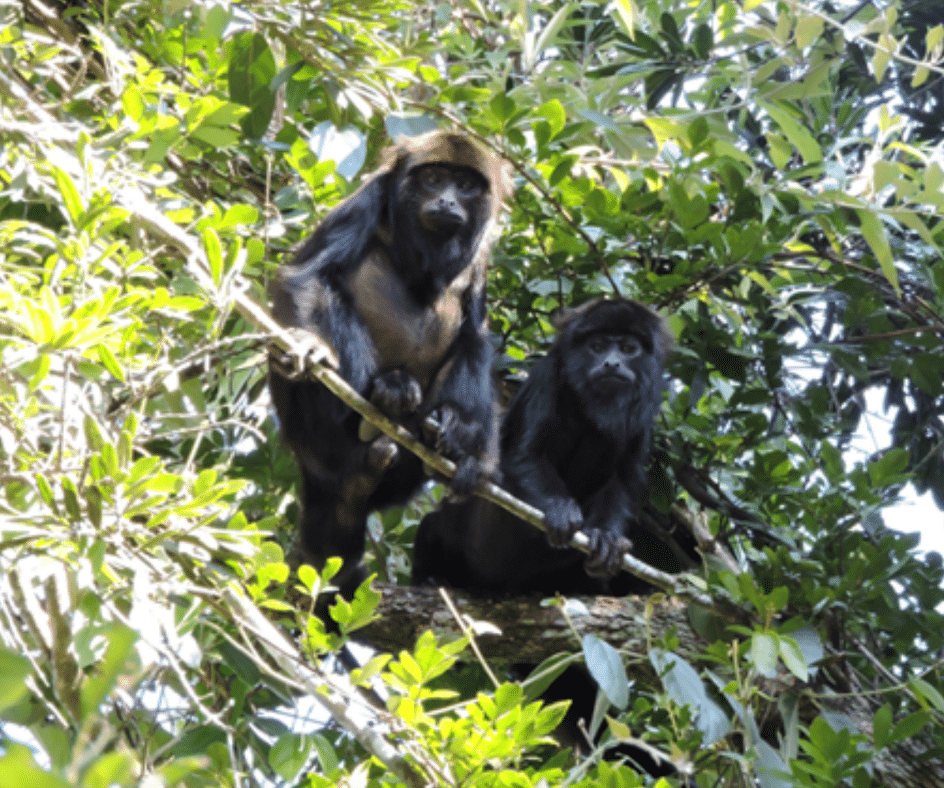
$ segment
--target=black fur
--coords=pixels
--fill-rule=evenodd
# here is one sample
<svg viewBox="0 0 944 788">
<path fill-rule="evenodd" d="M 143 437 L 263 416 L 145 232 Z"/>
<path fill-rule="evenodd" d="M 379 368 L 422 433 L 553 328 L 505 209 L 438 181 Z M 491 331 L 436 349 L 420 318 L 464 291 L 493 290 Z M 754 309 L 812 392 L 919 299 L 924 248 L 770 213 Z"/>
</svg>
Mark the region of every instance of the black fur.
<svg viewBox="0 0 944 788">
<path fill-rule="evenodd" d="M 559 337 L 544 358 L 538 361 L 510 407 L 501 427 L 501 473 L 504 486 L 513 494 L 545 512 L 546 534 L 481 498 L 446 505 L 422 519 L 414 546 L 412 583 L 439 582 L 477 594 L 581 594 L 626 593 L 640 589 L 640 582 L 626 573 L 616 576 L 624 553 L 633 547 L 630 540 L 644 490 L 651 435 L 662 397 L 664 360 L 671 342 L 661 317 L 641 304 L 623 299 L 595 301 L 566 315 L 559 324 Z M 566 699 L 573 702 L 557 734 L 562 743 L 588 749 L 577 720 L 591 718 L 597 688 L 586 670 L 570 666 L 543 695 L 545 702 Z M 637 748 L 621 748 L 620 756 L 628 756 L 650 774 L 664 776 L 674 771 Z M 587 532 L 591 543 L 591 556 L 566 546 L 577 529 Z M 533 666 L 517 665 L 513 670 L 525 676 Z"/>
<path fill-rule="evenodd" d="M 448 504 L 422 519 L 414 548 L 413 583 L 435 580 L 480 593 L 539 593 L 596 594 L 610 591 L 624 553 L 631 548 L 631 536 L 644 486 L 652 429 L 662 399 L 664 359 L 670 344 L 662 319 L 642 304 L 624 299 L 594 301 L 565 316 L 559 325 L 559 336 L 549 351 L 536 365 L 510 407 L 501 427 L 501 476 L 508 491 L 545 512 L 547 535 L 496 506 L 480 499 Z M 577 529 L 587 533 L 592 547 L 590 557 L 566 546 Z"/>
<path fill-rule="evenodd" d="M 490 374 L 492 353 L 487 331 L 485 276 L 494 220 L 508 187 L 506 170 L 498 160 L 461 135 L 437 132 L 400 142 L 388 155 L 388 164 L 327 215 L 289 264 L 281 266 L 272 290 L 273 314 L 281 324 L 314 332 L 330 344 L 339 359 L 339 372 L 360 394 L 416 432 L 426 416 L 435 416 L 442 426 L 430 439 L 435 447 L 459 465 L 453 488 L 463 494 L 493 472 L 496 461 L 495 399 Z M 291 381 L 270 364 L 270 387 L 284 440 L 292 450 L 302 473 L 300 543 L 303 558 L 320 568 L 331 555 L 341 556 L 345 563 L 335 582 L 348 597 L 366 574 L 361 563 L 369 512 L 406 501 L 425 480 L 421 463 L 384 436 L 359 439 L 360 417 L 318 383 Z"/>
</svg>

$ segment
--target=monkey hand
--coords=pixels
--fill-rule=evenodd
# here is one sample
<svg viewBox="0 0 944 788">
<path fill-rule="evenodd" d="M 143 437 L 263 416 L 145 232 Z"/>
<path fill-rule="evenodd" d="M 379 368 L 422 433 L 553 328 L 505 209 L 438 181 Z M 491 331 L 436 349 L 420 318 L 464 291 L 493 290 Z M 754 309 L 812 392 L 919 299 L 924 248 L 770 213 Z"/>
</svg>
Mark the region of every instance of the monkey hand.
<svg viewBox="0 0 944 788">
<path fill-rule="evenodd" d="M 431 428 L 428 419 L 424 424 L 425 437 L 432 445 L 436 452 L 456 463 L 456 472 L 450 483 L 450 490 L 454 496 L 462 497 L 469 494 L 483 479 L 487 474 L 479 457 L 485 449 L 486 439 L 483 429 L 479 424 L 463 419 L 451 406 L 443 405 L 433 411 L 430 415 L 436 426 L 435 430 Z"/>
<path fill-rule="evenodd" d="M 306 329 L 295 327 L 283 327 L 282 331 L 292 344 L 288 350 L 283 352 L 276 349 L 270 349 L 271 358 L 282 373 L 292 379 L 303 377 L 308 369 L 317 364 L 322 364 L 335 370 L 339 369 L 339 362 L 335 353 L 328 343 L 318 334 Z"/>
<path fill-rule="evenodd" d="M 548 501 L 544 508 L 544 520 L 548 542 L 552 547 L 563 548 L 568 546 L 575 532 L 580 529 L 583 523 L 582 511 L 576 501 L 570 498 L 555 498 Z"/>
<path fill-rule="evenodd" d="M 625 536 L 604 530 L 594 529 L 588 532 L 590 552 L 584 563 L 585 571 L 592 576 L 606 578 L 610 578 L 616 575 L 621 569 L 623 555 L 632 549 L 632 542 Z"/>
<path fill-rule="evenodd" d="M 416 411 L 422 402 L 422 390 L 419 383 L 412 375 L 401 369 L 393 369 L 378 374 L 374 379 L 370 399 L 371 403 L 389 417 L 395 419 L 400 419 Z"/>
</svg>

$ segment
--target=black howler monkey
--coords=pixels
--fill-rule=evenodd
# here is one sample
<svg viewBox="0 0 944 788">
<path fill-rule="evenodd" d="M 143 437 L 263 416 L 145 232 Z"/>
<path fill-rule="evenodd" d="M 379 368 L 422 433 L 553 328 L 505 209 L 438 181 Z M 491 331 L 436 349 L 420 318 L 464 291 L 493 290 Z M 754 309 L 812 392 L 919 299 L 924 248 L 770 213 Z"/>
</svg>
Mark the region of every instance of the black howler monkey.
<svg viewBox="0 0 944 788">
<path fill-rule="evenodd" d="M 565 314 L 558 324 L 559 336 L 545 357 L 538 361 L 507 412 L 501 427 L 501 474 L 507 491 L 545 512 L 546 535 L 497 506 L 480 499 L 449 503 L 422 519 L 414 547 L 413 583 L 434 579 L 479 593 L 605 593 L 619 569 L 623 554 L 631 548 L 631 536 L 645 482 L 651 434 L 662 399 L 664 358 L 671 343 L 663 320 L 645 305 L 626 299 L 597 300 Z M 592 547 L 589 557 L 567 545 L 576 530 L 585 531 Z"/>
<path fill-rule="evenodd" d="M 417 431 L 427 415 L 440 424 L 437 434 L 427 437 L 438 451 L 458 463 L 452 489 L 465 494 L 494 470 L 496 459 L 495 397 L 490 377 L 492 353 L 487 331 L 485 302 L 486 270 L 497 212 L 510 189 L 509 172 L 502 161 L 462 134 L 436 131 L 414 138 L 403 138 L 387 152 L 385 165 L 327 215 L 290 262 L 280 268 L 272 289 L 273 315 L 283 326 L 312 331 L 331 345 L 339 360 L 339 374 L 387 415 Z M 320 568 L 329 556 L 340 555 L 345 561 L 336 581 L 347 596 L 365 576 L 361 563 L 368 515 L 372 510 L 406 501 L 424 481 L 421 463 L 385 436 L 359 438 L 360 417 L 318 383 L 288 380 L 271 364 L 269 382 L 283 437 L 294 454 L 302 474 L 300 544 L 304 558 Z"/>
</svg>

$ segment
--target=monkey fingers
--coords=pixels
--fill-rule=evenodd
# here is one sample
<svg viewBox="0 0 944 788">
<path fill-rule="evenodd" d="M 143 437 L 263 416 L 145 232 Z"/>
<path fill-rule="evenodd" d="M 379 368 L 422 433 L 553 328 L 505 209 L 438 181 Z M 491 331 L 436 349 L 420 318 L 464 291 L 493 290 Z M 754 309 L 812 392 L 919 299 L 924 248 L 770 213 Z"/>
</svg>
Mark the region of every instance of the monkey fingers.
<svg viewBox="0 0 944 788">
<path fill-rule="evenodd" d="M 379 473 L 383 472 L 398 458 L 400 450 L 399 445 L 390 436 L 382 435 L 371 442 L 367 452 L 367 463 L 370 468 Z"/>
<path fill-rule="evenodd" d="M 429 415 L 436 426 L 433 430 L 428 421 L 424 423 L 424 436 L 433 446 L 437 452 L 447 458 L 457 462 L 470 455 L 476 455 L 483 451 L 485 443 L 485 436 L 480 424 L 464 419 L 450 406 L 440 406 Z"/>
<path fill-rule="evenodd" d="M 319 335 L 312 331 L 303 328 L 293 327 L 283 327 L 283 331 L 293 341 L 293 346 L 283 352 L 273 350 L 271 356 L 273 362 L 290 378 L 296 378 L 303 377 L 309 367 L 322 363 L 334 369 L 339 369 L 338 358 L 327 342 Z"/>
<path fill-rule="evenodd" d="M 583 516 L 580 508 L 576 501 L 570 498 L 556 498 L 548 501 L 544 506 L 544 520 L 548 542 L 553 548 L 567 548 L 575 532 L 580 529 L 583 523 Z"/>
<path fill-rule="evenodd" d="M 632 542 L 625 536 L 597 529 L 587 532 L 590 544 L 590 552 L 584 563 L 585 571 L 591 576 L 607 578 L 613 577 L 620 571 L 623 555 L 632 549 Z"/>
<path fill-rule="evenodd" d="M 476 457 L 468 456 L 457 463 L 456 472 L 449 484 L 453 499 L 467 496 L 483 480 L 484 476 L 482 465 Z"/>
<path fill-rule="evenodd" d="M 400 450 L 398 444 L 387 435 L 382 435 L 373 440 L 367 448 L 363 458 L 363 466 L 361 470 L 350 475 L 342 483 L 339 497 L 340 505 L 339 510 L 346 515 L 349 509 L 356 509 L 373 494 L 381 480 L 384 473 L 398 458 Z"/>
<path fill-rule="evenodd" d="M 416 411 L 422 402 L 422 390 L 418 381 L 406 371 L 401 369 L 392 369 L 379 374 L 374 379 L 371 393 L 370 401 L 387 416 L 394 419 L 399 419 Z"/>
<path fill-rule="evenodd" d="M 428 419 L 424 423 L 424 437 L 439 454 L 455 462 L 457 466 L 456 472 L 450 483 L 451 492 L 460 496 L 468 495 L 485 476 L 479 455 L 484 451 L 486 441 L 484 432 L 480 424 L 463 419 L 453 408 L 443 405 L 429 414 L 436 427 L 432 429 Z"/>
</svg>

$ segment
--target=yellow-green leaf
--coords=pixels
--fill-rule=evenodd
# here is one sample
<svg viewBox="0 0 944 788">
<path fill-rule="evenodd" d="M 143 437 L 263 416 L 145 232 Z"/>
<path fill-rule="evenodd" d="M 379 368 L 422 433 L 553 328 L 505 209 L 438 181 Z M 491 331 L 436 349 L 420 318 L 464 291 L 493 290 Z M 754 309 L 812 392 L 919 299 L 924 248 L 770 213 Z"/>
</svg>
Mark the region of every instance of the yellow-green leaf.
<svg viewBox="0 0 944 788">
<path fill-rule="evenodd" d="M 883 273 L 888 281 L 895 288 L 896 292 L 900 292 L 899 280 L 892 256 L 887 234 L 880 218 L 870 210 L 861 209 L 857 211 L 859 215 L 862 235 L 868 244 L 876 258 Z"/>
<path fill-rule="evenodd" d="M 801 49 L 805 48 L 817 40 L 822 33 L 824 25 L 824 20 L 818 16 L 811 15 L 802 17 L 797 22 L 795 33 L 796 44 Z"/>
<path fill-rule="evenodd" d="M 806 128 L 787 110 L 780 106 L 769 103 L 763 103 L 764 107 L 789 141 L 798 151 L 807 164 L 819 163 L 822 159 L 822 151 L 810 131 Z"/>
<path fill-rule="evenodd" d="M 202 232 L 203 245 L 206 252 L 208 262 L 213 280 L 217 285 L 221 284 L 223 272 L 223 259 L 221 246 L 219 238 L 216 233 L 212 228 L 208 228 Z"/>
</svg>

